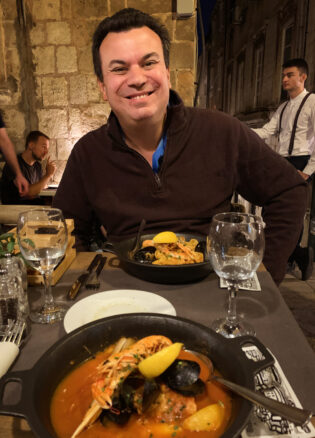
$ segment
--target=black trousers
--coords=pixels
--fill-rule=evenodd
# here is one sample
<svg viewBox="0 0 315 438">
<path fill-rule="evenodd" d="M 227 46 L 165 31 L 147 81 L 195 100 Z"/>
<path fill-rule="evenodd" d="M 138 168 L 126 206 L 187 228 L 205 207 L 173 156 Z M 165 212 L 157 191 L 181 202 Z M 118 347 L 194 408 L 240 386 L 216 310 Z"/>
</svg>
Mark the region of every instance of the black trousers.
<svg viewBox="0 0 315 438">
<path fill-rule="evenodd" d="M 287 161 L 291 163 L 297 170 L 303 171 L 309 160 L 310 156 L 311 155 L 307 155 L 303 156 L 293 156 L 285 157 Z M 303 227 L 296 248 L 289 258 L 289 262 L 293 262 L 295 259 L 297 255 L 299 245 L 301 241 L 303 233 Z"/>
<path fill-rule="evenodd" d="M 308 162 L 309 161 L 310 155 L 305 155 L 303 156 L 293 156 L 285 157 L 285 159 L 293 165 L 296 169 L 301 171 L 304 169 Z"/>
</svg>

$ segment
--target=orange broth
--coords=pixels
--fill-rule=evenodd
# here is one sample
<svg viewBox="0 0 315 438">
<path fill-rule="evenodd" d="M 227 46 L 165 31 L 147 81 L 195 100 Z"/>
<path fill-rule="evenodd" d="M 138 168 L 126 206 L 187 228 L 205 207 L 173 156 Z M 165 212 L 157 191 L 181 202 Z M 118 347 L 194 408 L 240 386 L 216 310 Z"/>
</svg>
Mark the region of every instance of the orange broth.
<svg viewBox="0 0 315 438">
<path fill-rule="evenodd" d="M 120 426 L 108 421 L 105 428 L 99 420 L 79 434 L 78 438 L 156 438 L 194 438 L 218 438 L 225 430 L 231 416 L 232 406 L 232 400 L 228 392 L 215 382 L 206 382 L 206 393 L 196 396 L 197 410 L 221 400 L 225 407 L 225 415 L 222 426 L 214 432 L 192 432 L 181 428 L 180 423 L 168 424 L 147 419 L 144 424 L 140 422 L 138 413 L 132 414 L 127 424 Z M 52 399 L 50 412 L 52 424 L 59 438 L 70 438 L 74 431 L 82 420 L 92 401 L 91 385 L 95 379 L 97 365 L 105 360 L 111 353 L 113 347 L 109 347 L 103 352 L 98 353 L 96 357 L 80 365 L 63 379 L 56 389 Z M 190 353 L 182 351 L 178 357 L 182 359 L 193 360 L 199 363 L 201 367 L 200 379 L 206 380 L 209 374 L 207 367 L 200 359 Z"/>
</svg>

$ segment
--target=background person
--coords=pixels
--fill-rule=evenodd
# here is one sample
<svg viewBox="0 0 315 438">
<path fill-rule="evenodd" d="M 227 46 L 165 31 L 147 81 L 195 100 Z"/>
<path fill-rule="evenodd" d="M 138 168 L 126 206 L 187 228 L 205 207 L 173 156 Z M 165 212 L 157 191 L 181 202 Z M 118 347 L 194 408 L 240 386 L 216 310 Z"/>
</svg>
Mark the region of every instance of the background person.
<svg viewBox="0 0 315 438">
<path fill-rule="evenodd" d="M 77 249 L 83 250 L 88 248 L 93 225 L 96 221 L 104 227 L 110 240 L 114 242 L 136 235 L 141 219 L 146 219 L 146 233 L 170 230 L 207 235 L 212 215 L 230 210 L 234 190 L 253 203 L 264 206 L 266 245 L 264 262 L 277 284 L 283 279 L 287 259 L 296 244 L 302 224 L 306 199 L 306 184 L 293 167 L 275 153 L 253 132 L 237 120 L 225 114 L 198 108 L 187 108 L 170 85 L 169 57 L 170 41 L 167 29 L 151 16 L 129 7 L 103 20 L 96 29 L 93 39 L 93 55 L 94 67 L 103 97 L 110 104 L 112 111 L 106 124 L 82 137 L 74 147 L 68 160 L 66 168 L 52 204 L 62 209 L 66 217 L 74 218 Z"/>
<path fill-rule="evenodd" d="M 1 111 L 0 114 L 0 149 L 3 154 L 6 161 L 9 165 L 14 173 L 15 177 L 14 182 L 17 187 L 19 192 L 21 196 L 25 196 L 28 191 L 28 182 L 23 175 L 19 166 L 14 147 L 7 133 L 4 122 L 2 118 Z"/>
<path fill-rule="evenodd" d="M 47 156 L 49 148 L 49 137 L 40 131 L 31 131 L 26 138 L 26 144 L 24 152 L 17 156 L 19 164 L 24 176 L 27 180 L 29 184 L 29 188 L 27 196 L 21 196 L 13 182 L 14 178 L 14 175 L 10 167 L 6 164 L 3 170 L 1 182 L 1 196 L 3 204 L 32 204 L 37 205 L 42 203 L 39 196 L 40 191 L 44 189 L 55 172 L 56 168 L 54 161 L 51 161 L 49 157 L 47 159 L 45 174 L 43 175 L 41 161 Z"/>
<path fill-rule="evenodd" d="M 272 117 L 270 121 L 261 128 L 253 130 L 262 138 L 265 139 L 272 135 L 278 134 L 278 153 L 293 165 L 304 179 L 310 182 L 315 169 L 315 94 L 308 92 L 305 88 L 305 84 L 308 74 L 308 66 L 305 60 L 300 58 L 290 60 L 283 64 L 282 83 L 283 89 L 287 91 L 289 100 L 281 104 Z M 312 275 L 314 254 L 312 247 L 304 248 L 298 245 L 288 260 L 290 263 L 297 262 L 302 274 L 302 280 L 306 280 Z"/>
</svg>

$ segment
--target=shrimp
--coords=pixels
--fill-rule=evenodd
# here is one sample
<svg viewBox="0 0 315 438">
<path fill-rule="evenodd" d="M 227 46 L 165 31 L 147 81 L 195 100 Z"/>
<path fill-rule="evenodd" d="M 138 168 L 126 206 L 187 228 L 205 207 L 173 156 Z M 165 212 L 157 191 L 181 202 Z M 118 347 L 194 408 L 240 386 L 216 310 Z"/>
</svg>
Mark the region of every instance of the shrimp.
<svg viewBox="0 0 315 438">
<path fill-rule="evenodd" d="M 143 338 L 126 349 L 119 352 L 113 352 L 108 359 L 97 367 L 97 380 L 93 383 L 91 388 L 92 392 L 93 400 L 90 407 L 86 413 L 82 421 L 72 435 L 71 438 L 75 438 L 84 429 L 95 422 L 103 409 L 111 409 L 112 405 L 112 397 L 116 388 L 136 369 L 140 361 L 149 356 L 172 344 L 172 342 L 168 337 L 154 335 Z"/>
<path fill-rule="evenodd" d="M 92 393 L 93 397 L 103 409 L 110 409 L 112 405 L 112 397 L 115 390 L 118 386 L 121 383 L 136 369 L 140 361 L 149 356 L 159 351 L 168 345 L 173 344 L 171 340 L 163 336 L 149 336 L 138 341 L 129 348 L 118 353 L 114 353 L 102 364 L 98 365 L 98 373 L 100 377 L 92 384 Z"/>
</svg>

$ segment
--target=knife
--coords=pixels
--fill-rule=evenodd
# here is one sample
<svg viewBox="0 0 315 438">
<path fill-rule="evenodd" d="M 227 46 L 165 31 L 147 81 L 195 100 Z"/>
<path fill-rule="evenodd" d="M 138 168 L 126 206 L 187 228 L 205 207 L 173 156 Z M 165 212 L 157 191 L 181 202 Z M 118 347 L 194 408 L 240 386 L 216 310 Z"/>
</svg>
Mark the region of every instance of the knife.
<svg viewBox="0 0 315 438">
<path fill-rule="evenodd" d="M 86 282 L 88 278 L 98 264 L 101 258 L 102 258 L 102 254 L 97 254 L 93 259 L 92 261 L 85 272 L 78 277 L 77 279 L 73 284 L 68 292 L 67 297 L 67 299 L 72 300 L 76 297 L 78 293 L 81 288 Z"/>
</svg>

